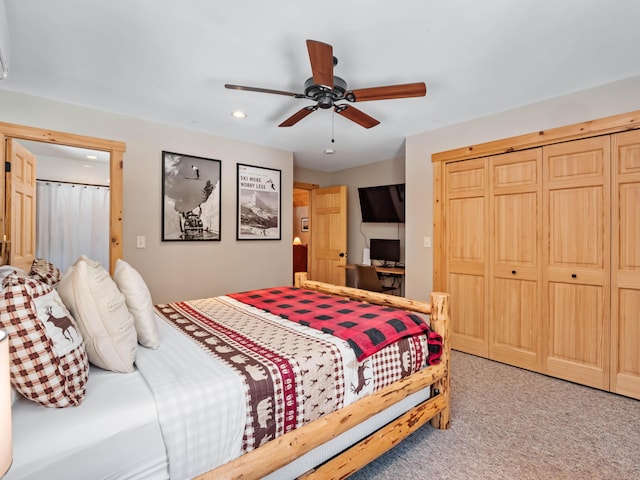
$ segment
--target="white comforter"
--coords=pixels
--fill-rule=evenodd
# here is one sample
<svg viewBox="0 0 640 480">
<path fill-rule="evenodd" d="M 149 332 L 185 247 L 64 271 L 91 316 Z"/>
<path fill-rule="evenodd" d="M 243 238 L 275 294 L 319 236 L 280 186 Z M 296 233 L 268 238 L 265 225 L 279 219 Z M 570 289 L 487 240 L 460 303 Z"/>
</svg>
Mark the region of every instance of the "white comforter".
<svg viewBox="0 0 640 480">
<path fill-rule="evenodd" d="M 241 452 L 242 438 L 246 414 L 242 381 L 233 371 L 209 354 L 197 348 L 189 339 L 178 334 L 165 321 L 159 320 L 161 344 L 158 350 L 139 349 L 136 362 L 138 368 L 145 378 L 156 399 L 159 420 L 168 453 L 171 479 L 179 480 L 193 477 L 239 456 Z M 184 370 L 183 365 L 190 365 Z"/>
</svg>

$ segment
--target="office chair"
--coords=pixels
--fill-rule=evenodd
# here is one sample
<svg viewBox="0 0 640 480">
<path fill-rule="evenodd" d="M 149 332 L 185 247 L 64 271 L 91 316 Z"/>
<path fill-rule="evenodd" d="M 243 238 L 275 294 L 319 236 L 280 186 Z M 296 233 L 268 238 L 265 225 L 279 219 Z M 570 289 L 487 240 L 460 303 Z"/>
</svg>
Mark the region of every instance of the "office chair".
<svg viewBox="0 0 640 480">
<path fill-rule="evenodd" d="M 379 278 L 375 267 L 370 265 L 356 264 L 356 287 L 362 289 L 382 293 L 390 293 L 398 288 L 395 287 L 383 285 Z"/>
</svg>

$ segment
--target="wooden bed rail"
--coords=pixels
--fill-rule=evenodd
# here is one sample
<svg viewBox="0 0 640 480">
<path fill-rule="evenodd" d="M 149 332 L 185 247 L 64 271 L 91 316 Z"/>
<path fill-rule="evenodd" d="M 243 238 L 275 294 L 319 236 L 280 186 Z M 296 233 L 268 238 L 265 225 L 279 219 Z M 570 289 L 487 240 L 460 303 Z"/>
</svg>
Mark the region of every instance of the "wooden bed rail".
<svg viewBox="0 0 640 480">
<path fill-rule="evenodd" d="M 307 288 L 325 293 L 347 297 L 353 299 L 381 305 L 392 306 L 396 308 L 406 309 L 425 314 L 431 314 L 431 305 L 427 303 L 392 295 L 368 291 L 355 288 L 330 284 L 311 280 L 307 280 L 307 272 L 300 272 L 295 274 L 295 286 L 301 288 Z"/>
<path fill-rule="evenodd" d="M 253 479 L 258 480 L 295 460 L 301 456 L 363 422 L 410 395 L 426 388 L 431 388 L 431 397 L 324 464 L 300 477 L 306 479 L 333 479 L 344 478 L 381 455 L 427 422 L 440 429 L 448 429 L 450 414 L 449 370 L 450 355 L 449 332 L 449 310 L 448 293 L 431 293 L 431 304 L 382 294 L 307 280 L 306 273 L 296 273 L 296 286 L 388 306 L 429 314 L 432 329 L 443 337 L 443 350 L 440 363 L 423 369 L 351 404 L 281 436 L 215 469 L 196 477 L 195 480 Z"/>
</svg>

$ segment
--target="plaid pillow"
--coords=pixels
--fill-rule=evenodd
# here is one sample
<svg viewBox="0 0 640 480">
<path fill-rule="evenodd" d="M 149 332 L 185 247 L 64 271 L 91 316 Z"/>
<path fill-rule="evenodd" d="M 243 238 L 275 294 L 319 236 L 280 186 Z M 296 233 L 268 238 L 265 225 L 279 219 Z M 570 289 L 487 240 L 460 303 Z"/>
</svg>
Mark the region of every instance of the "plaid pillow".
<svg viewBox="0 0 640 480">
<path fill-rule="evenodd" d="M 0 327 L 8 333 L 11 362 L 10 368 L 12 384 L 25 397 L 45 406 L 52 407 L 78 406 L 84 398 L 89 369 L 89 365 L 80 331 L 55 290 L 44 283 L 12 273 L 3 280 L 0 295 Z"/>
<path fill-rule="evenodd" d="M 61 278 L 61 271 L 54 265 L 46 260 L 39 258 L 35 258 L 29 273 L 29 276 L 47 284 L 54 287 L 58 284 Z"/>
</svg>

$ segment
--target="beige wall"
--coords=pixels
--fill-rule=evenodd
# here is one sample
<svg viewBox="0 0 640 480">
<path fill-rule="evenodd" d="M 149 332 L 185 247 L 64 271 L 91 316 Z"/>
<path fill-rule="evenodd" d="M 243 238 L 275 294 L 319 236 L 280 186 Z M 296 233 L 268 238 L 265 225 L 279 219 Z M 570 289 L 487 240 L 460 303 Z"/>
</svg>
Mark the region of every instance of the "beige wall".
<svg viewBox="0 0 640 480">
<path fill-rule="evenodd" d="M 400 238 L 404 238 L 404 256 L 406 265 L 405 292 L 408 297 L 427 300 L 432 287 L 432 249 L 423 247 L 424 236 L 433 236 L 433 172 L 430 155 L 441 151 L 575 123 L 640 109 L 640 76 L 474 120 L 407 137 L 403 172 L 403 159 L 384 160 L 371 165 L 329 173 L 305 169 L 293 169 L 292 153 L 146 121 L 0 90 L 0 120 L 127 142 L 124 171 L 124 257 L 147 278 L 156 302 L 207 296 L 243 289 L 290 282 L 292 225 L 292 180 L 326 186 L 345 183 L 349 188 L 349 261 L 360 261 L 364 244 L 357 201 L 357 186 L 405 182 L 407 203 L 406 222 L 400 231 Z M 161 242 L 161 153 L 162 149 L 222 160 L 223 187 L 222 242 Z M 282 241 L 240 242 L 235 241 L 235 170 L 237 161 L 282 169 Z M 373 230 L 367 226 L 363 231 L 368 238 L 374 235 L 394 237 L 396 232 Z M 137 234 L 147 236 L 147 248 L 142 250 L 134 248 Z"/>
<path fill-rule="evenodd" d="M 295 180 L 319 184 L 323 186 L 347 184 L 349 194 L 348 243 L 349 263 L 361 262 L 365 237 L 397 238 L 394 226 L 361 224 L 357 191 L 358 186 L 406 182 L 406 222 L 399 230 L 406 266 L 405 293 L 407 297 L 428 301 L 433 283 L 433 248 L 424 247 L 424 237 L 430 237 L 433 244 L 433 169 L 430 156 L 434 153 L 475 144 L 572 124 L 640 109 L 640 76 L 628 79 L 488 116 L 407 137 L 404 158 L 385 160 L 369 165 L 328 173 L 295 168 Z"/>
<path fill-rule="evenodd" d="M 405 230 L 405 224 L 395 223 L 363 223 L 361 213 L 357 187 L 365 187 L 401 183 L 405 182 L 405 163 L 403 157 L 394 159 L 378 161 L 364 166 L 337 171 L 331 173 L 331 180 L 334 185 L 347 185 L 348 198 L 347 202 L 348 214 L 348 263 L 362 263 L 363 257 L 363 249 L 369 246 L 369 239 L 374 238 L 400 239 L 401 249 L 401 260 L 404 260 Z M 355 285 L 355 279 L 352 272 L 348 272 L 347 285 Z"/>
<path fill-rule="evenodd" d="M 363 248 L 369 245 L 370 238 L 378 238 L 401 239 L 401 258 L 404 258 L 405 230 L 404 224 L 362 223 L 358 194 L 358 187 L 405 183 L 405 166 L 404 158 L 387 159 L 362 166 L 336 171 L 329 173 L 296 168 L 294 174 L 295 181 L 315 183 L 321 186 L 347 185 L 347 207 L 348 211 L 347 228 L 348 243 L 347 247 L 348 263 L 361 263 L 363 258 Z M 353 272 L 347 272 L 347 285 L 353 286 L 355 282 Z"/>
<path fill-rule="evenodd" d="M 146 279 L 155 303 L 211 296 L 246 289 L 291 283 L 292 257 L 291 253 L 293 161 L 292 152 L 264 147 L 194 131 L 6 91 L 0 90 L 0 121 L 62 131 L 125 142 L 128 146 L 124 156 L 123 181 L 124 196 L 123 217 L 123 256 Z M 161 242 L 162 192 L 161 154 L 163 150 L 222 160 L 222 183 L 221 242 Z M 280 241 L 236 241 L 236 166 L 237 162 L 282 169 L 282 229 Z M 136 238 L 139 234 L 146 237 L 146 249 L 136 249 Z"/>
<path fill-rule="evenodd" d="M 302 218 L 306 218 L 308 222 L 309 212 L 309 206 L 298 206 L 293 208 L 293 232 L 292 236 L 300 238 L 302 244 L 309 244 L 310 236 L 310 230 L 306 231 L 301 231 L 301 222 Z"/>
<path fill-rule="evenodd" d="M 406 230 L 406 258 L 407 272 L 405 282 L 405 294 L 409 297 L 426 301 L 432 288 L 433 250 L 422 245 L 425 236 L 433 236 L 433 170 L 430 157 L 433 153 L 557 127 L 573 124 L 617 114 L 640 110 L 640 75 L 628 79 L 481 118 L 471 121 L 407 137 L 405 154 L 406 158 L 407 207 Z"/>
</svg>

